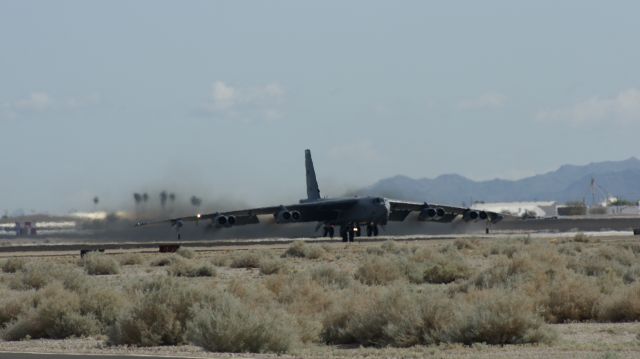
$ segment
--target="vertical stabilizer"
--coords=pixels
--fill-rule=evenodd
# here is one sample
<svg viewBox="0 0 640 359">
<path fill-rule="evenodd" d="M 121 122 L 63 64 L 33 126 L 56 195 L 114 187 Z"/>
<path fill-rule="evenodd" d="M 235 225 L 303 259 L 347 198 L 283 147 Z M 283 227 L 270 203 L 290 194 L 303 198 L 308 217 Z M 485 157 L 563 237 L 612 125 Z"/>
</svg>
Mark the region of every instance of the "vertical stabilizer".
<svg viewBox="0 0 640 359">
<path fill-rule="evenodd" d="M 316 200 L 320 199 L 320 192 L 317 181 L 313 163 L 311 157 L 311 153 L 309 149 L 305 149 L 305 154 L 306 179 L 307 189 L 307 200 Z"/>
</svg>

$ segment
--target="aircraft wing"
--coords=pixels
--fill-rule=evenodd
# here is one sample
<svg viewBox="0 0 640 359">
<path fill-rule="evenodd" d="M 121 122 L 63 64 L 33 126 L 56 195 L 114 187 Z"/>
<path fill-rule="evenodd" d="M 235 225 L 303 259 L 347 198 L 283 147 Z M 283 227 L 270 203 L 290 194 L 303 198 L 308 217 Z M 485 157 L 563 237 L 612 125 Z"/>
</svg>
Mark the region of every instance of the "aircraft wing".
<svg viewBox="0 0 640 359">
<path fill-rule="evenodd" d="M 284 205 L 264 207 L 200 214 L 149 222 L 137 222 L 137 226 L 165 223 L 181 226 L 183 222 L 192 222 L 207 221 L 215 225 L 243 225 L 259 223 L 258 215 L 274 215 L 277 221 L 280 214 L 287 212 L 291 215 L 296 211 L 300 218 L 288 220 L 280 217 L 282 223 L 287 222 L 298 222 L 325 221 L 337 218 L 340 212 L 348 209 L 356 203 L 357 199 L 321 200 L 301 203 L 283 206 Z M 233 224 L 227 222 L 233 216 Z"/>
<path fill-rule="evenodd" d="M 390 220 L 395 221 L 402 221 L 412 212 L 419 212 L 418 220 L 430 220 L 440 222 L 450 222 L 459 216 L 468 221 L 473 220 L 486 220 L 492 223 L 496 223 L 504 219 L 504 214 L 494 212 L 454 206 L 423 202 L 423 203 L 407 201 L 393 200 L 388 200 L 390 207 Z"/>
</svg>

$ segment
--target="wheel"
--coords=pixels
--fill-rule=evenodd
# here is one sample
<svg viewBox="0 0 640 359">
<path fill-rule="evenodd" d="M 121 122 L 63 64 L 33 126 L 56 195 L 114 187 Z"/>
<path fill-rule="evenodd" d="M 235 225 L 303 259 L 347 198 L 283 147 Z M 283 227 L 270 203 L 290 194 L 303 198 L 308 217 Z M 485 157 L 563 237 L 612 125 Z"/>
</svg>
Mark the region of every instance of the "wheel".
<svg viewBox="0 0 640 359">
<path fill-rule="evenodd" d="M 379 232 L 379 229 L 377 225 L 373 225 L 372 228 L 373 237 L 374 236 L 378 236 Z"/>
<path fill-rule="evenodd" d="M 360 237 L 362 233 L 361 228 L 362 227 L 358 226 L 354 228 L 355 232 L 357 237 Z"/>
<path fill-rule="evenodd" d="M 334 229 L 333 227 L 329 227 L 328 230 L 330 239 L 331 238 L 335 237 L 334 236 Z"/>
<path fill-rule="evenodd" d="M 348 242 L 349 237 L 348 232 L 348 230 L 346 229 L 341 228 L 340 233 L 343 242 Z"/>
<path fill-rule="evenodd" d="M 370 237 L 371 237 L 373 233 L 373 229 L 371 225 L 367 225 L 366 229 L 367 233 L 367 236 Z"/>
<path fill-rule="evenodd" d="M 347 231 L 348 236 L 348 240 L 349 242 L 353 242 L 354 241 L 355 233 L 353 229 L 351 229 Z"/>
<path fill-rule="evenodd" d="M 326 227 L 324 227 L 323 232 L 323 237 L 327 237 L 329 233 L 329 229 Z"/>
</svg>

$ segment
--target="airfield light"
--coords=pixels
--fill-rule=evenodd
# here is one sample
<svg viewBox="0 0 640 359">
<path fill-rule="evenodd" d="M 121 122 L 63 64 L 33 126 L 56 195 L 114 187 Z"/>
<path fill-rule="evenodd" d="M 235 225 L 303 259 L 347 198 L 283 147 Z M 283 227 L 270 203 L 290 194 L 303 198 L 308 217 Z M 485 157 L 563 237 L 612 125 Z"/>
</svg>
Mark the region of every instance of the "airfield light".
<svg viewBox="0 0 640 359">
<path fill-rule="evenodd" d="M 199 219 L 201 218 L 201 214 L 199 213 L 195 216 Z"/>
</svg>

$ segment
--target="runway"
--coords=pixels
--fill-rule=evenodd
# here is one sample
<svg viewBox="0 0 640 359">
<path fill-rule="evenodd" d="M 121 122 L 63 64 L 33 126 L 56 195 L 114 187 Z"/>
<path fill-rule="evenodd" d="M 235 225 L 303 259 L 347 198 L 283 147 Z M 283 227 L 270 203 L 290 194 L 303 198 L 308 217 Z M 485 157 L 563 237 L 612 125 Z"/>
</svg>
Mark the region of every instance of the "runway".
<svg viewBox="0 0 640 359">
<path fill-rule="evenodd" d="M 174 359 L 197 358 L 195 357 L 185 357 L 165 356 L 143 355 L 121 355 L 117 354 L 111 355 L 86 354 L 42 353 L 29 353 L 7 352 L 0 352 L 0 359 L 73 359 L 130 359 L 134 358 L 155 359 Z"/>
</svg>

